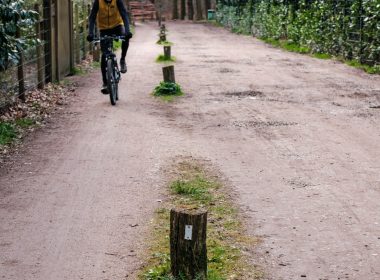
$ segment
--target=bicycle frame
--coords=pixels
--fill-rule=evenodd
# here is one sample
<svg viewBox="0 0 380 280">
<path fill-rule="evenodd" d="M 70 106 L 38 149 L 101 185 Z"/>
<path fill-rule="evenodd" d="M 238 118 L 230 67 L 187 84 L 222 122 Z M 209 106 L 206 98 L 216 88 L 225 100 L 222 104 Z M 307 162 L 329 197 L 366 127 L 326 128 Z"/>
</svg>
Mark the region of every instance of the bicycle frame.
<svg viewBox="0 0 380 280">
<path fill-rule="evenodd" d="M 99 43 L 102 41 L 106 41 L 107 51 L 104 52 L 106 64 L 107 81 L 107 85 L 110 96 L 111 104 L 115 105 L 118 98 L 118 84 L 121 78 L 121 76 L 118 65 L 115 53 L 114 54 L 113 40 L 125 40 L 125 36 L 105 36 L 96 39 L 92 42 Z"/>
</svg>

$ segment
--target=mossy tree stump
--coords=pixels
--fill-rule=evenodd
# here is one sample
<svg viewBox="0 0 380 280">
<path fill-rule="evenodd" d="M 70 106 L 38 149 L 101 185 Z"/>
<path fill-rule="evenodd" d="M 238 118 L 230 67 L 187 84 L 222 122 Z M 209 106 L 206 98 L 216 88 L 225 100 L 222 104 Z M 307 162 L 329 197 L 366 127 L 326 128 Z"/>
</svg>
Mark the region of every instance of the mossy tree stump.
<svg viewBox="0 0 380 280">
<path fill-rule="evenodd" d="M 172 209 L 170 215 L 170 246 L 171 266 L 171 270 L 174 277 L 185 277 L 185 279 L 207 279 L 207 249 L 206 245 L 207 217 L 207 211 L 201 210 L 190 211 L 181 209 Z"/>
</svg>

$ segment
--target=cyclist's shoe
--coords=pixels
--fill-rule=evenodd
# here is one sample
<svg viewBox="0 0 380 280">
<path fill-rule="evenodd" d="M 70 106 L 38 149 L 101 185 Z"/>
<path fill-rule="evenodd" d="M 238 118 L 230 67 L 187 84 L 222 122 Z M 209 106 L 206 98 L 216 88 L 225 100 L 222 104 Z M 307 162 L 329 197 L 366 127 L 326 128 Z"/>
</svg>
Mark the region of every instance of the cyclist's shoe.
<svg viewBox="0 0 380 280">
<path fill-rule="evenodd" d="M 120 62 L 120 72 L 122 73 L 126 73 L 127 71 L 127 66 L 125 60 L 126 59 L 121 59 Z"/>
<path fill-rule="evenodd" d="M 104 94 L 108 94 L 108 88 L 106 84 L 103 84 L 102 89 L 101 87 L 101 92 Z"/>
</svg>

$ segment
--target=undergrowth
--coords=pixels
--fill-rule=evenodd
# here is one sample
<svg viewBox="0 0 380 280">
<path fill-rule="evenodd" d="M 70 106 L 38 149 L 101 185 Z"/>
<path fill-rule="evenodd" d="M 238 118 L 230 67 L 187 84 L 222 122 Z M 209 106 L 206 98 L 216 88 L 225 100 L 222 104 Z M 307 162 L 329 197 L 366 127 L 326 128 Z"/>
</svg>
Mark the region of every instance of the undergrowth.
<svg viewBox="0 0 380 280">
<path fill-rule="evenodd" d="M 152 223 L 154 224 L 153 237 L 150 246 L 150 256 L 146 264 L 144 271 L 140 274 L 139 279 L 146 280 L 191 280 L 186 278 L 176 279 L 170 273 L 169 231 L 170 227 L 169 221 L 170 215 L 170 209 L 178 207 L 191 210 L 196 209 L 208 209 L 208 235 L 207 239 L 208 261 L 208 280 L 244 279 L 259 279 L 262 275 L 258 272 L 254 266 L 250 264 L 247 256 L 241 253 L 257 243 L 257 239 L 245 235 L 238 211 L 231 201 L 231 199 L 218 177 L 212 175 L 199 163 L 192 160 L 178 162 L 171 170 L 173 170 L 172 181 L 168 184 L 168 188 L 171 194 L 169 201 L 161 208 L 157 210 L 155 219 Z"/>
<path fill-rule="evenodd" d="M 10 144 L 18 138 L 21 134 L 21 129 L 25 129 L 35 125 L 35 121 L 31 119 L 27 118 L 21 118 L 13 121 L 1 122 L 0 123 L 0 145 L 6 145 Z"/>
</svg>

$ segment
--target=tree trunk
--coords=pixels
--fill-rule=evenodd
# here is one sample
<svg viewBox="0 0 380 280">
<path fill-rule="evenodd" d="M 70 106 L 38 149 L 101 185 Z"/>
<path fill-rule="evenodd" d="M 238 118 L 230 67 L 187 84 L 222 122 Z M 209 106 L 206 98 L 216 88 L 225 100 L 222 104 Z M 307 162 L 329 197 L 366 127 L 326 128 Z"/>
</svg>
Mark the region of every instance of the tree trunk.
<svg viewBox="0 0 380 280">
<path fill-rule="evenodd" d="M 188 18 L 189 20 L 193 20 L 194 18 L 194 11 L 193 0 L 186 0 L 187 2 L 187 12 Z"/>
<path fill-rule="evenodd" d="M 181 14 L 180 19 L 183 20 L 185 19 L 186 15 L 186 0 L 180 0 L 181 2 Z"/>
<path fill-rule="evenodd" d="M 173 0 L 173 10 L 172 19 L 174 20 L 178 19 L 178 0 Z"/>
<path fill-rule="evenodd" d="M 187 279 L 207 279 L 207 252 L 206 241 L 207 219 L 207 211 L 198 210 L 191 213 L 187 210 L 177 209 L 172 209 L 170 216 L 170 243 L 171 265 L 171 270 L 174 277 L 184 276 Z"/>
</svg>

